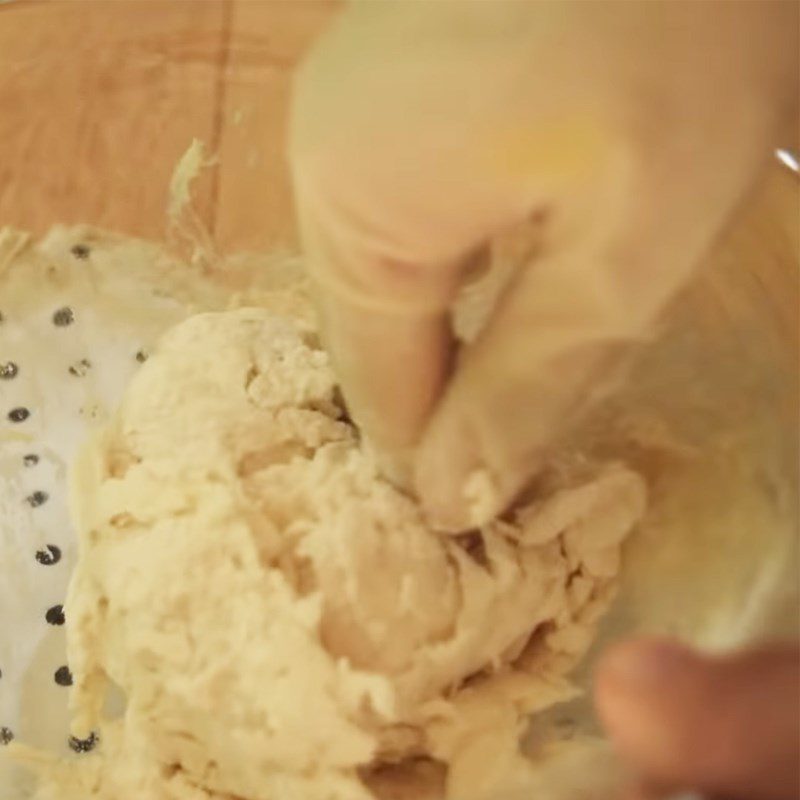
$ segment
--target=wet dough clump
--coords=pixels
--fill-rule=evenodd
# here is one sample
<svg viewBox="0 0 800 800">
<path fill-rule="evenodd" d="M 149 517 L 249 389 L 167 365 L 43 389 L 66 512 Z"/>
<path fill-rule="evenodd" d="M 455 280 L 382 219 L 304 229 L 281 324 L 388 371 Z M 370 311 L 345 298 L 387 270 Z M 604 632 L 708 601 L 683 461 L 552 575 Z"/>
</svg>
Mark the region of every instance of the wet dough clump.
<svg viewBox="0 0 800 800">
<path fill-rule="evenodd" d="M 370 451 L 343 417 L 329 360 L 308 324 L 256 308 L 194 316 L 171 330 L 136 375 L 114 420 L 88 445 L 73 472 L 73 506 L 81 537 L 81 556 L 67 602 L 76 737 L 100 729 L 101 745 L 91 755 L 47 766 L 38 797 L 170 800 L 360 800 L 423 791 L 464 800 L 523 781 L 528 767 L 517 746 L 527 715 L 573 695 L 565 674 L 583 654 L 612 595 L 622 541 L 644 512 L 644 486 L 639 476 L 619 464 L 554 472 L 527 507 L 470 534 L 450 538 L 428 529 L 415 502 L 381 479 Z M 124 716 L 110 717 L 103 711 L 110 686 L 120 687 L 127 703 Z"/>
</svg>

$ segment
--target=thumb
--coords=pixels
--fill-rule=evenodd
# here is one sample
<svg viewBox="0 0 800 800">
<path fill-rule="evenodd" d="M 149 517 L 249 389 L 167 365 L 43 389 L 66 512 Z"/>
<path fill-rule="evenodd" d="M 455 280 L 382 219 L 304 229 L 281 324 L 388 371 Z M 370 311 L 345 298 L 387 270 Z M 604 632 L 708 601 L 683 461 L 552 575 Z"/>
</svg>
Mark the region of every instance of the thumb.
<svg viewBox="0 0 800 800">
<path fill-rule="evenodd" d="M 640 640 L 619 645 L 604 657 L 598 668 L 595 685 L 597 709 L 607 731 L 620 753 L 649 781 L 677 790 L 696 789 L 712 795 L 763 800 L 789 800 L 797 797 L 800 784 L 800 652 L 796 646 L 778 645 L 724 657 L 705 657 L 670 641 Z"/>
</svg>

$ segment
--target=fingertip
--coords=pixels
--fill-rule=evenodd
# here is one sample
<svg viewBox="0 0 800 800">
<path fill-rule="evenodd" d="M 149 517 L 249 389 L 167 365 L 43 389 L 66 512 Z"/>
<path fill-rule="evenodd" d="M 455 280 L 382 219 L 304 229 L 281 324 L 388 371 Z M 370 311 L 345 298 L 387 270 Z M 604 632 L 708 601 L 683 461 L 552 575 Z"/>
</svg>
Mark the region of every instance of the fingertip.
<svg viewBox="0 0 800 800">
<path fill-rule="evenodd" d="M 402 492 L 408 494 L 413 494 L 413 448 L 409 447 L 386 450 L 377 449 L 369 440 L 365 440 L 364 445 L 371 453 L 375 461 L 378 473 L 391 484 Z"/>
<path fill-rule="evenodd" d="M 608 695 L 619 697 L 625 697 L 657 686 L 677 669 L 682 668 L 696 658 L 691 650 L 679 643 L 666 638 L 650 637 L 626 641 L 612 646 L 600 660 L 595 673 L 595 683 L 599 698 Z"/>
<path fill-rule="evenodd" d="M 620 755 L 646 778 L 676 789 L 694 788 L 713 793 L 781 799 L 796 796 L 798 778 L 797 689 L 797 652 L 771 648 L 723 657 L 706 657 L 670 640 L 647 639 L 623 643 L 611 649 L 600 662 L 595 672 L 595 702 L 599 716 Z"/>
<path fill-rule="evenodd" d="M 396 455 L 400 461 L 418 439 L 426 421 L 446 382 L 451 345 L 447 325 L 439 316 L 420 316 L 385 313 L 380 309 L 368 308 L 332 289 L 317 292 L 317 306 L 324 344 L 329 353 L 343 392 L 355 421 L 378 451 Z"/>
<path fill-rule="evenodd" d="M 683 671 L 695 656 L 687 648 L 671 640 L 658 638 L 649 638 L 623 642 L 610 648 L 601 659 L 596 669 L 594 678 L 596 707 L 611 737 L 624 746 L 628 739 L 637 738 L 635 732 L 648 725 L 650 712 L 649 701 L 653 693 L 673 683 L 676 675 Z"/>
<path fill-rule="evenodd" d="M 695 691 L 694 680 L 697 657 L 685 647 L 668 639 L 641 639 L 622 643 L 612 648 L 601 660 L 595 672 L 595 703 L 598 714 L 613 744 L 621 756 L 647 777 L 669 785 L 673 780 L 677 788 L 686 788 L 686 774 L 692 775 L 694 769 L 687 761 L 687 755 L 699 731 L 694 730 L 692 705 L 700 700 Z"/>
<path fill-rule="evenodd" d="M 471 527 L 470 515 L 464 494 L 464 485 L 468 474 L 475 469 L 479 460 L 479 455 L 467 428 L 460 424 L 460 420 L 451 418 L 442 420 L 435 417 L 425 434 L 418 450 L 414 476 L 415 485 L 428 524 L 436 530 L 444 532 L 459 532 Z"/>
<path fill-rule="evenodd" d="M 493 430 L 485 431 L 480 435 L 476 427 L 456 403 L 450 403 L 446 397 L 426 430 L 418 449 L 414 473 L 416 486 L 428 523 L 437 531 L 456 533 L 486 525 L 506 510 L 513 502 L 531 471 L 515 468 L 501 446 L 492 453 L 485 449 L 484 442 L 492 438 Z"/>
</svg>

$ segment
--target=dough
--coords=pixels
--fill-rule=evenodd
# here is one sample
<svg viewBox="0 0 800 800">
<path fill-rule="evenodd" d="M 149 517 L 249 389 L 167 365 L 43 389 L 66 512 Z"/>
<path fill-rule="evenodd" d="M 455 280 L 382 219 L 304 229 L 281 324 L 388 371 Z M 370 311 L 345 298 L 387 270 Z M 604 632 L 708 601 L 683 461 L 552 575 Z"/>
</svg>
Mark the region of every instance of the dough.
<svg viewBox="0 0 800 800">
<path fill-rule="evenodd" d="M 77 557 L 77 538 L 69 512 L 66 474 L 89 432 L 105 425 L 121 402 L 124 390 L 165 331 L 195 312 L 256 304 L 297 318 L 311 319 L 311 309 L 304 286 L 300 257 L 276 249 L 268 253 L 232 255 L 195 265 L 176 255 L 176 248 L 84 226 L 56 226 L 42 239 L 8 228 L 0 228 L 0 792 L 2 800 L 30 800 L 26 771 L 18 769 L 7 742 L 22 743 L 56 755 L 74 755 L 74 750 L 89 746 L 68 737 L 65 627 L 61 607 Z M 9 415 L 13 409 L 26 409 L 28 417 L 15 423 Z"/>
<path fill-rule="evenodd" d="M 65 761 L 27 755 L 41 769 L 39 800 L 370 800 L 376 796 L 474 798 L 524 784 L 531 767 L 518 748 L 527 715 L 574 695 L 566 674 L 584 652 L 613 594 L 621 542 L 641 517 L 646 502 L 643 481 L 623 465 L 559 465 L 540 483 L 535 501 L 489 526 L 455 538 L 428 530 L 415 503 L 380 478 L 373 457 L 342 413 L 332 370 L 309 322 L 257 308 L 196 315 L 171 330 L 135 377 L 115 418 L 86 448 L 73 470 L 73 511 L 81 536 L 81 554 L 67 602 L 69 662 L 76 680 L 71 700 L 77 737 L 99 729 L 102 743 L 92 754 Z M 114 685 L 125 695 L 126 711 L 117 717 L 103 709 Z"/>
</svg>

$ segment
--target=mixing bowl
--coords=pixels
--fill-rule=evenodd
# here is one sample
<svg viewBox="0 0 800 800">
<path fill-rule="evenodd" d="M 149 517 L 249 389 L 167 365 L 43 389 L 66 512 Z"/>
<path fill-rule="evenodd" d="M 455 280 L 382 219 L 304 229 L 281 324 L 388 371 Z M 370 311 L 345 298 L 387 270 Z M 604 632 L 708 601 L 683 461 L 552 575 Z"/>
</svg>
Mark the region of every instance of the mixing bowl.
<svg viewBox="0 0 800 800">
<path fill-rule="evenodd" d="M 619 598 L 578 678 L 587 685 L 595 654 L 610 640 L 638 631 L 668 633 L 713 650 L 771 638 L 796 636 L 800 606 L 798 596 L 798 230 L 800 183 L 793 172 L 765 154 L 764 174 L 686 291 L 672 304 L 619 394 L 596 412 L 579 433 L 577 447 L 630 461 L 649 479 L 650 507 L 645 524 L 627 546 Z M 326 0 L 79 1 L 70 3 L 29 1 L 0 4 L 0 224 L 43 234 L 56 222 L 85 223 L 155 240 L 164 236 L 167 185 L 175 163 L 193 138 L 204 140 L 215 157 L 215 166 L 198 182 L 194 207 L 220 253 L 297 247 L 283 143 L 291 72 L 303 51 L 329 20 L 337 4 Z M 63 661 L 63 629 L 58 611 L 72 553 L 61 575 L 49 583 L 47 597 L 14 597 L 10 561 L 0 567 L 0 727 L 36 744 L 57 748 L 66 741 L 65 692 L 53 689 L 53 673 Z M 543 742 L 598 730 L 585 697 L 533 721 L 529 745 L 533 754 Z M 551 796 L 582 797 L 597 781 L 576 769 L 552 779 Z M 11 797 L 12 771 L 0 757 L 0 794 Z M 10 516 L 0 517 L 0 544 L 12 539 Z M 3 472 L 0 509 L 16 478 Z M 47 524 L 67 526 L 65 508 Z M 0 451 L 10 439 L 0 430 Z M 48 480 L 64 482 L 57 469 Z M 5 665 L 16 659 L 17 672 Z"/>
</svg>

